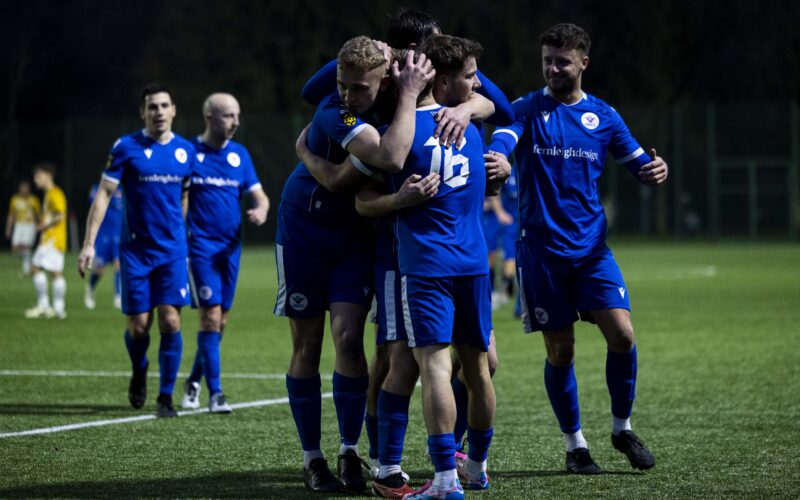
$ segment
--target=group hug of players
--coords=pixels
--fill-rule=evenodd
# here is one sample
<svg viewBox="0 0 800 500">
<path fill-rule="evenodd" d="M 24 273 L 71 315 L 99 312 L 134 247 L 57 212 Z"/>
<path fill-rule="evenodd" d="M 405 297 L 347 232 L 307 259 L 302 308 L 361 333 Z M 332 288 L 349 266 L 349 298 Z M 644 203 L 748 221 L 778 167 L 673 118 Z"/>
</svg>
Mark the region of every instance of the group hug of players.
<svg viewBox="0 0 800 500">
<path fill-rule="evenodd" d="M 336 59 L 321 69 L 303 88 L 303 98 L 318 106 L 313 120 L 296 141 L 300 162 L 285 184 L 279 209 L 276 253 L 278 286 L 275 314 L 288 317 L 293 345 L 285 384 L 303 452 L 305 486 L 322 492 L 367 490 L 357 442 L 366 423 L 373 494 L 388 498 L 461 499 L 466 489 L 487 490 L 490 486 L 487 462 L 495 418 L 495 395 L 491 378 L 496 367 L 487 245 L 482 228 L 484 197 L 496 194 L 512 173 L 508 157 L 514 152 L 519 203 L 516 277 L 525 332 L 542 331 L 546 349 L 545 387 L 565 439 L 567 470 L 580 474 L 603 473 L 591 457 L 581 427 L 574 370 L 574 323 L 579 318 L 596 323 L 608 343 L 606 376 L 611 399 L 612 443 L 638 470 L 653 467 L 654 457 L 631 430 L 637 359 L 627 288 L 605 240 L 606 223 L 596 186 L 608 152 L 646 185 L 664 183 L 668 169 L 662 158 L 644 152 L 613 108 L 581 90 L 581 75 L 589 62 L 590 36 L 572 23 L 553 26 L 540 35 L 545 86 L 509 104 L 502 92 L 477 70 L 483 47 L 471 40 L 443 35 L 435 20 L 420 12 L 406 10 L 392 20 L 386 44 L 361 36 L 345 42 Z M 134 408 L 144 404 L 150 326 L 158 310 L 160 383 L 157 415 L 176 416 L 171 400 L 181 355 L 180 310 L 192 289 L 201 311 L 198 353 L 182 402 L 197 406 L 200 378 L 205 375 L 213 408 L 229 411 L 220 387 L 219 343 L 232 302 L 239 260 L 239 203 L 243 193 L 253 193 L 257 206 L 247 214 L 258 225 L 266 218 L 267 204 L 245 149 L 231 140 L 238 124 L 239 105 L 229 94 L 213 94 L 204 107 L 207 132 L 190 142 L 170 132 L 176 106 L 164 87 L 148 87 L 141 100 L 145 129 L 121 138 L 114 146 L 88 218 L 87 233 L 78 263 L 81 274 L 91 267 L 97 231 L 115 188 L 123 187 L 126 213 L 120 250 L 122 308 L 128 319 L 125 341 L 134 368 L 128 395 Z M 435 471 L 433 479 L 414 491 L 401 465 L 411 395 L 420 377 L 428 453 Z M 321 388 L 319 364 L 327 315 L 335 349 L 333 397 L 341 437 L 335 476 L 321 451 Z M 369 314 L 377 325 L 375 359 L 368 365 L 364 352 L 365 323 Z M 490 145 L 484 145 L 481 122 L 496 126 Z M 188 197 L 187 232 L 181 229 Z"/>
</svg>

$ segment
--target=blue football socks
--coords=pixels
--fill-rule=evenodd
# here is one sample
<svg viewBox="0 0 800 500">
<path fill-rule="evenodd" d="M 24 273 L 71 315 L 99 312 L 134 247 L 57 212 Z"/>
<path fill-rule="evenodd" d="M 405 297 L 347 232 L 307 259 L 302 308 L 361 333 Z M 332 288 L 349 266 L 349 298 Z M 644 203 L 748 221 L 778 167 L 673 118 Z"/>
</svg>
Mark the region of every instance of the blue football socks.
<svg viewBox="0 0 800 500">
<path fill-rule="evenodd" d="M 220 351 L 221 333 L 217 331 L 199 331 L 197 337 L 198 349 L 202 356 L 202 366 L 208 388 L 211 395 L 221 392 L 221 385 L 220 376 L 221 370 Z"/>
<path fill-rule="evenodd" d="M 146 355 L 150 341 L 150 337 L 149 335 L 139 338 L 135 338 L 126 330 L 124 334 L 124 339 L 129 355 L 134 370 L 139 370 L 144 368 L 148 363 Z"/>
<path fill-rule="evenodd" d="M 456 468 L 454 453 L 455 453 L 455 442 L 452 432 L 447 434 L 429 435 L 428 440 L 428 447 L 430 456 L 436 472 L 440 472 L 452 470 Z"/>
<path fill-rule="evenodd" d="M 456 419 L 454 429 L 454 437 L 456 444 L 456 448 L 460 450 L 464 434 L 466 433 L 468 425 L 468 390 L 465 384 L 458 379 L 457 375 L 452 379 L 451 383 L 456 405 Z"/>
<path fill-rule="evenodd" d="M 469 445 L 468 456 L 471 460 L 481 463 L 487 459 L 489 447 L 490 447 L 493 434 L 493 427 L 485 430 L 476 430 L 469 428 L 467 432 L 467 437 Z"/>
<path fill-rule="evenodd" d="M 382 466 L 389 465 L 399 465 L 402 457 L 405 436 L 408 424 L 408 419 L 410 396 L 404 396 L 391 393 L 380 389 L 378 397 L 378 424 L 379 446 L 379 461 Z"/>
<path fill-rule="evenodd" d="M 181 332 L 179 331 L 173 333 L 161 333 L 160 337 L 159 356 L 160 384 L 160 394 L 172 395 L 177 378 L 181 360 L 183 342 Z"/>
<path fill-rule="evenodd" d="M 368 376 L 356 377 L 348 377 L 334 371 L 332 383 L 333 389 L 333 398 L 336 409 L 342 445 L 351 446 L 357 445 L 361 433 L 366 407 L 367 390 L 369 381 Z"/>
<path fill-rule="evenodd" d="M 631 416 L 632 409 L 635 396 L 635 388 L 637 373 L 637 352 L 635 344 L 629 353 L 616 353 L 609 350 L 607 353 L 606 372 L 606 380 L 611 399 L 611 408 L 613 416 L 619 418 L 627 418 Z"/>
<path fill-rule="evenodd" d="M 367 413 L 365 416 L 365 427 L 369 443 L 368 455 L 370 459 L 377 459 L 379 456 L 379 440 L 378 421 L 378 417 Z"/>
<path fill-rule="evenodd" d="M 580 414 L 578 402 L 578 394 L 577 383 L 574 372 L 574 364 L 564 367 L 553 366 L 546 360 L 544 372 L 545 385 L 552 407 L 563 433 L 571 434 L 580 429 Z"/>
<path fill-rule="evenodd" d="M 319 373 L 310 378 L 295 378 L 286 374 L 286 385 L 293 417 L 297 428 L 303 451 L 314 451 L 320 449 L 321 431 L 321 383 Z"/>
</svg>

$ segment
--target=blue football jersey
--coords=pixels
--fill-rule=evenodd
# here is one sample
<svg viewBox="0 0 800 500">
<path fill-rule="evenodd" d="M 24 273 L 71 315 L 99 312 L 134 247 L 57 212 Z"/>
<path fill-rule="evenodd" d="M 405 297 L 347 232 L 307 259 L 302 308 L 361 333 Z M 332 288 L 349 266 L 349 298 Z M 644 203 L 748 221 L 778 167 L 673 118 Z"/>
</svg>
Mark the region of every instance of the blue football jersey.
<svg viewBox="0 0 800 500">
<path fill-rule="evenodd" d="M 219 150 L 202 143 L 202 139 L 199 135 L 192 140 L 196 152 L 189 193 L 189 206 L 187 221 L 191 248 L 204 248 L 209 251 L 216 248 L 239 244 L 241 228 L 241 201 L 245 193 L 261 188 L 252 160 L 246 148 L 240 144 L 230 140 Z"/>
<path fill-rule="evenodd" d="M 436 195 L 423 204 L 401 210 L 398 214 L 396 229 L 401 274 L 428 277 L 443 277 L 479 275 L 488 273 L 488 253 L 481 226 L 484 195 L 486 187 L 486 175 L 483 154 L 485 146 L 474 124 L 469 126 L 459 148 L 444 148 L 433 135 L 436 127 L 434 115 L 441 106 L 437 105 L 418 108 L 416 115 L 416 131 L 412 147 L 401 172 L 392 176 L 393 190 L 397 190 L 410 175 L 417 174 L 424 177 L 435 171 L 441 176 L 441 184 Z"/>
<path fill-rule="evenodd" d="M 324 218 L 329 221 L 341 224 L 348 224 L 361 219 L 356 212 L 353 193 L 332 193 L 319 184 L 313 177 L 304 164 L 300 162 L 290 176 L 284 186 L 281 202 L 292 210 Z M 308 147 L 315 154 L 325 158 L 336 164 L 342 163 L 348 156 L 346 147 L 368 124 L 347 110 L 338 94 L 334 92 L 326 97 L 319 105 L 313 119 L 312 125 L 308 135 Z"/>
<path fill-rule="evenodd" d="M 116 189 L 110 199 L 106 213 L 98 232 L 98 238 L 105 237 L 115 238 L 119 239 L 121 232 L 123 220 L 123 213 L 124 203 L 121 189 Z M 94 183 L 90 191 L 89 199 L 90 205 L 93 201 L 99 188 L 99 183 Z"/>
<path fill-rule="evenodd" d="M 575 104 L 565 105 L 552 98 L 545 87 L 520 98 L 512 103 L 516 118 L 513 126 L 496 129 L 489 149 L 508 155 L 513 151 L 516 159 L 520 226 L 522 233 L 552 255 L 569 258 L 580 258 L 589 254 L 605 241 L 607 223 L 604 213 L 597 184 L 606 160 L 607 152 L 635 175 L 644 164 L 652 161 L 632 136 L 619 114 L 602 100 L 586 94 Z"/>
<path fill-rule="evenodd" d="M 172 260 L 181 255 L 186 255 L 186 238 L 181 199 L 183 187 L 188 185 L 195 154 L 194 146 L 187 140 L 174 133 L 168 143 L 161 144 L 151 139 L 142 130 L 119 138 L 112 148 L 107 166 L 103 174 L 103 179 L 119 184 L 125 200 L 121 242 L 129 247 L 140 250 L 154 262 Z"/>
</svg>

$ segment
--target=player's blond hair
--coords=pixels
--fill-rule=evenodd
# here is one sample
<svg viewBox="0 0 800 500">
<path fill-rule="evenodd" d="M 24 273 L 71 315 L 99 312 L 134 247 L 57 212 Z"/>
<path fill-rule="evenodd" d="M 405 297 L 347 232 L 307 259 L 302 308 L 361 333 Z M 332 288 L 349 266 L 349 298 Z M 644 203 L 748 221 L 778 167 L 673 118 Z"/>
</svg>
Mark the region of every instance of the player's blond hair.
<svg viewBox="0 0 800 500">
<path fill-rule="evenodd" d="M 386 64 L 387 62 L 383 53 L 368 36 L 358 36 L 347 41 L 340 50 L 337 57 L 337 65 L 340 69 L 362 71 L 369 71 Z"/>
</svg>

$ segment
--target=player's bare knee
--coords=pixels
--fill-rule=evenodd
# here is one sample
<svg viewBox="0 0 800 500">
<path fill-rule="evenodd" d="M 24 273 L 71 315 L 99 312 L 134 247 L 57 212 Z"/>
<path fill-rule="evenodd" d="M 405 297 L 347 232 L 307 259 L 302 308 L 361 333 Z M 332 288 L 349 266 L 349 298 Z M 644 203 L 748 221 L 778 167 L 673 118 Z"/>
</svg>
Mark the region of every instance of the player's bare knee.
<svg viewBox="0 0 800 500">
<path fill-rule="evenodd" d="M 617 330 L 606 336 L 608 348 L 614 352 L 623 353 L 627 353 L 631 351 L 635 343 L 635 336 L 632 328 L 623 328 L 618 330 Z"/>
<path fill-rule="evenodd" d="M 175 333 L 181 330 L 180 320 L 180 316 L 176 314 L 177 315 L 170 315 L 166 317 L 159 317 L 159 331 L 163 333 Z"/>
<path fill-rule="evenodd" d="M 575 353 L 574 343 L 551 343 L 547 345 L 547 359 L 550 364 L 557 366 L 568 366 L 573 362 Z"/>
<path fill-rule="evenodd" d="M 219 307 L 212 307 L 210 308 L 205 308 L 201 309 L 200 326 L 203 331 L 216 331 L 221 332 L 224 326 L 222 313 Z"/>
<path fill-rule="evenodd" d="M 497 370 L 499 363 L 496 353 L 494 356 L 489 356 L 488 359 L 488 369 L 490 377 L 493 377 Z"/>
</svg>

